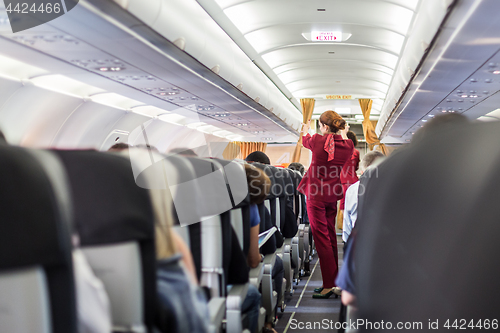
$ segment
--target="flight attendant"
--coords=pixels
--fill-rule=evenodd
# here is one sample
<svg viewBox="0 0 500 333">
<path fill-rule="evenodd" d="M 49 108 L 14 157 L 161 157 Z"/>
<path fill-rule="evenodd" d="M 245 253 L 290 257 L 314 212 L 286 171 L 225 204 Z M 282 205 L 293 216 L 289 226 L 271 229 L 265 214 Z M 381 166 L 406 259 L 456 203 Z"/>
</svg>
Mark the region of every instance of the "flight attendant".
<svg viewBox="0 0 500 333">
<path fill-rule="evenodd" d="M 337 240 L 335 228 L 335 222 L 337 207 L 337 201 L 343 197 L 343 193 L 340 175 L 344 165 L 350 158 L 354 149 L 353 142 L 347 138 L 345 131 L 346 121 L 334 111 L 326 111 L 319 118 L 320 134 L 309 135 L 310 121 L 303 125 L 302 134 L 303 146 L 312 151 L 312 162 L 307 172 L 299 185 L 299 191 L 307 197 L 307 211 L 313 236 L 320 261 L 323 283 L 323 287 L 314 290 L 319 293 L 313 295 L 313 298 L 328 298 L 336 291 L 335 286 L 335 281 L 338 271 L 338 263 Z"/>
<path fill-rule="evenodd" d="M 354 148 L 353 152 L 350 158 L 346 163 L 343 168 L 341 175 L 341 181 L 343 189 L 343 197 L 340 201 L 339 208 L 339 212 L 337 216 L 337 228 L 343 230 L 343 214 L 345 203 L 345 195 L 348 188 L 359 180 L 356 171 L 358 170 L 360 161 L 360 154 L 356 147 L 358 142 L 355 133 L 351 131 L 347 131 L 346 136 L 353 142 Z M 349 126 L 347 125 L 347 130 L 349 129 Z"/>
</svg>

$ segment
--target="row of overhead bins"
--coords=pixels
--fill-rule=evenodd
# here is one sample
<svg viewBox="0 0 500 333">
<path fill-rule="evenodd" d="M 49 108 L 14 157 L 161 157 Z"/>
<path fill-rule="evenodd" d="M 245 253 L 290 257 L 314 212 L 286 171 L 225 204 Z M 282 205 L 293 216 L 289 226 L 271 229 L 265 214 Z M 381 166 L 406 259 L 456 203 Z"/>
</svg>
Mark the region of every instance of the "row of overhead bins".
<svg viewBox="0 0 500 333">
<path fill-rule="evenodd" d="M 224 31 L 205 11 L 195 0 L 152 0 L 147 2 L 139 0 L 115 0 L 118 4 L 136 17 L 149 27 L 176 45 L 225 80 L 271 112 L 293 129 L 299 131 L 302 117 L 296 101 L 290 101 L 276 86 L 252 61 Z"/>
<path fill-rule="evenodd" d="M 432 40 L 422 39 L 422 48 L 414 50 L 415 60 L 407 70 L 414 69 L 414 74 L 401 77 L 401 89 L 405 93 L 398 98 L 396 92 L 385 102 L 394 104 L 387 108 L 376 128 L 377 134 L 383 138 L 382 142 L 391 142 L 391 140 L 399 140 L 404 143 L 411 141 L 412 136 L 431 119 L 439 114 L 454 113 L 462 114 L 471 120 L 498 120 L 500 100 L 500 53 L 498 33 L 500 26 L 500 22 L 498 18 L 499 2 L 494 0 L 459 0 L 449 1 L 450 5 L 443 20 L 439 20 L 440 16 L 435 18 L 439 26 L 438 32 Z M 427 17 L 438 14 L 428 7 Z M 417 62 L 417 56 L 426 53 L 422 60 Z M 418 27 L 426 28 L 426 25 L 419 24 Z M 432 20 L 426 20 L 427 24 L 432 24 Z M 428 6 L 434 5 L 432 0 Z M 436 5 L 442 1 L 436 1 Z"/>
<path fill-rule="evenodd" d="M 121 111 L 105 120 L 106 111 L 83 115 L 79 121 L 97 124 L 118 123 L 114 128 L 101 127 L 99 135 L 104 141 L 99 143 L 81 138 L 73 145 L 102 147 L 109 136 L 121 133 L 121 142 L 137 126 L 145 123 L 152 128 L 165 128 L 151 125 L 159 122 L 174 123 L 182 133 L 178 137 L 198 132 L 227 140 L 282 142 L 295 141 L 301 121 L 301 113 L 241 52 L 207 16 L 197 29 L 196 24 L 205 12 L 193 2 L 178 2 L 173 8 L 180 11 L 168 19 L 173 24 L 164 30 L 184 32 L 182 36 L 174 37 L 158 31 L 146 23 L 149 17 L 143 13 L 155 11 L 156 23 L 164 12 L 153 5 L 158 4 L 164 9 L 172 7 L 167 1 L 154 1 L 118 4 L 110 0 L 100 1 L 79 1 L 77 6 L 65 15 L 42 25 L 16 33 L 11 32 L 4 6 L 0 5 L 0 36 L 1 54 L 7 61 L 4 66 L 14 95 L 5 97 L 11 101 L 23 96 L 22 92 L 34 91 L 41 87 L 68 96 L 75 104 L 74 109 L 68 110 L 68 120 L 52 131 L 51 137 L 43 140 L 48 143 L 53 142 L 55 133 L 76 132 L 74 128 L 66 129 L 80 109 L 87 109 L 95 102 Z M 42 116 L 52 114 L 61 104 L 52 92 L 53 100 L 43 103 L 32 103 L 11 117 L 11 111 L 0 110 L 5 117 L 0 126 L 8 126 L 10 131 L 29 121 L 28 109 Z M 14 74 L 7 68 L 11 62 L 19 62 L 21 68 L 37 67 L 38 71 Z M 25 142 L 23 136 L 30 132 L 34 143 L 38 141 L 34 131 L 19 131 L 16 141 Z M 163 141 L 171 141 L 171 130 L 158 129 L 156 136 L 164 135 Z M 198 38 L 190 34 L 193 29 L 199 32 Z M 191 3 L 192 8 L 178 8 Z M 125 118 L 134 120 L 123 125 Z M 184 21 L 183 25 L 173 20 Z"/>
</svg>

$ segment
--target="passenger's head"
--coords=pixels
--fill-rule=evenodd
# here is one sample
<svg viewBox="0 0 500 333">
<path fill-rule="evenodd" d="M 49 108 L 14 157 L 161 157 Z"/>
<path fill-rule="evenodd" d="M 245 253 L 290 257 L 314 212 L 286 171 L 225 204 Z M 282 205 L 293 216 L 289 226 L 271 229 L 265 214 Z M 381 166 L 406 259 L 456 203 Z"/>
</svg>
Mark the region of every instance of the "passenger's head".
<svg viewBox="0 0 500 333">
<path fill-rule="evenodd" d="M 251 204 L 259 204 L 263 202 L 269 194 L 271 186 L 271 181 L 267 175 L 262 170 L 255 167 L 249 164 L 244 164 L 247 180 L 250 199 Z"/>
<path fill-rule="evenodd" d="M 108 151 L 113 152 L 117 152 L 128 149 L 131 147 L 126 143 L 116 143 L 108 149 Z"/>
<path fill-rule="evenodd" d="M 353 143 L 355 148 L 357 146 L 358 142 L 357 138 L 355 133 L 351 131 L 349 131 L 347 132 L 347 136 Z"/>
<path fill-rule="evenodd" d="M 359 166 L 360 170 L 362 173 L 366 171 L 370 166 L 375 165 L 376 161 L 382 158 L 386 158 L 384 154 L 378 151 L 372 151 L 368 153 L 362 158 L 362 159 Z"/>
<path fill-rule="evenodd" d="M 245 161 L 250 162 L 258 162 L 258 163 L 270 165 L 271 164 L 270 161 L 269 157 L 263 152 L 261 151 L 257 151 L 250 153 L 245 159 Z"/>
<path fill-rule="evenodd" d="M 294 170 L 299 171 L 301 175 L 304 175 L 305 171 L 305 166 L 298 162 L 292 162 L 294 163 L 289 163 L 291 164 L 287 167 L 290 169 Z"/>
<path fill-rule="evenodd" d="M 441 131 L 450 129 L 456 126 L 464 125 L 468 123 L 468 119 L 461 114 L 457 113 L 445 113 L 447 114 L 438 115 L 433 118 L 427 122 L 424 126 L 416 132 L 413 138 L 413 141 L 417 141 L 421 140 L 429 134 L 436 133 Z"/>
<path fill-rule="evenodd" d="M 345 130 L 346 122 L 340 115 L 333 111 L 329 110 L 322 113 L 319 119 L 320 129 L 322 134 L 332 133 L 336 133 L 340 130 Z"/>
<path fill-rule="evenodd" d="M 0 143 L 7 143 L 7 142 L 6 138 L 1 130 L 0 131 Z"/>
<path fill-rule="evenodd" d="M 188 148 L 175 148 L 169 151 L 170 154 L 175 154 L 188 157 L 198 157 L 198 156 L 192 149 Z"/>
</svg>

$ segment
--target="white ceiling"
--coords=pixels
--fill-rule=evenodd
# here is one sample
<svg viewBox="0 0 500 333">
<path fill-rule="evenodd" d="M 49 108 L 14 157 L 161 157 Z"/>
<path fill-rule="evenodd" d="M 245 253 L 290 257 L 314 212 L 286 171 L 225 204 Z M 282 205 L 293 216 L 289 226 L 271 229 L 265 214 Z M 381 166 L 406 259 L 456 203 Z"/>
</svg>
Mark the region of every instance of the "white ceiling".
<svg viewBox="0 0 500 333">
<path fill-rule="evenodd" d="M 207 11 L 242 48 L 253 61 L 258 64 L 295 103 L 297 99 L 311 97 L 316 99 L 315 115 L 329 109 L 343 108 L 345 114 L 357 114 L 361 113 L 357 100 L 324 100 L 324 95 L 350 95 L 354 98 L 371 98 L 375 100 L 372 112 L 373 116 L 379 114 L 390 85 L 418 4 L 420 0 L 356 0 L 342 1 L 320 0 L 309 1 L 297 0 L 253 0 L 197 0 Z M 347 40 L 340 42 L 316 42 L 307 40 L 302 34 L 309 34 L 313 31 L 341 31 L 344 38 L 350 36 Z"/>
</svg>

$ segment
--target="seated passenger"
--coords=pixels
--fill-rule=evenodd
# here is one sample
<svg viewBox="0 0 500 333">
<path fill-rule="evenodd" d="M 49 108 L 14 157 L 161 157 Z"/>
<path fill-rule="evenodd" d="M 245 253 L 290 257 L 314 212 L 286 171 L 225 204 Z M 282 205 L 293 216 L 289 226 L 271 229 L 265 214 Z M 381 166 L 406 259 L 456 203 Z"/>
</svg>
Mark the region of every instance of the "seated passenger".
<svg viewBox="0 0 500 333">
<path fill-rule="evenodd" d="M 156 230 L 156 248 L 158 264 L 157 275 L 158 308 L 156 322 L 156 327 L 162 332 L 208 332 L 210 321 L 206 298 L 202 291 L 197 285 L 196 273 L 191 253 L 187 246 L 179 235 L 171 228 L 173 217 L 171 206 L 164 203 L 173 201 L 169 196 L 169 191 L 152 189 L 150 192 L 154 210 Z"/>
<path fill-rule="evenodd" d="M 255 162 L 268 165 L 271 165 L 269 157 L 263 152 L 261 151 L 255 151 L 251 153 L 245 158 L 245 161 L 250 162 Z"/>
<path fill-rule="evenodd" d="M 348 217 L 348 221 L 344 220 L 345 226 L 350 226 L 348 240 L 344 246 L 344 254 L 343 263 L 336 280 L 337 285 L 341 290 L 341 298 L 342 302 L 345 306 L 349 305 L 355 307 L 356 303 L 356 292 L 354 282 L 354 251 L 357 232 L 355 226 L 352 222 L 356 222 L 357 218 L 358 209 L 360 205 L 360 198 L 364 193 L 365 188 L 367 181 L 370 177 L 377 177 L 374 167 L 379 164 L 386 156 L 376 150 L 365 155 L 362 159 L 360 167 L 363 171 L 361 179 L 347 190 L 349 196 L 346 199 L 346 206 L 349 210 L 344 217 Z"/>
<path fill-rule="evenodd" d="M 343 225 L 344 227 L 342 237 L 343 240 L 346 244 L 351 232 L 351 231 L 355 224 L 357 216 L 357 210 L 359 186 L 360 183 L 359 180 L 347 188 L 345 199 L 345 210 L 343 218 Z M 377 160 L 386 156 L 380 152 L 376 151 L 373 151 L 366 154 L 363 158 L 360 164 L 360 170 L 362 175 L 365 170 Z"/>
<path fill-rule="evenodd" d="M 263 202 L 268 195 L 271 187 L 271 182 L 267 175 L 262 170 L 245 163 L 245 168 L 250 198 L 250 244 L 247 259 L 248 265 L 252 268 L 256 268 L 263 259 L 263 255 L 259 254 L 259 240 L 260 216 L 257 205 Z M 254 286 L 250 285 L 248 293 L 242 305 L 242 312 L 247 314 L 249 323 L 247 327 L 251 332 L 255 332 L 256 326 L 258 321 L 258 317 L 260 305 L 260 294 Z M 271 322 L 265 324 L 268 331 L 273 332 Z"/>
<path fill-rule="evenodd" d="M 287 167 L 290 169 L 297 171 L 303 176 L 305 172 L 305 168 L 304 165 L 298 162 L 292 162 L 294 163 L 289 163 L 291 164 Z"/>
</svg>

